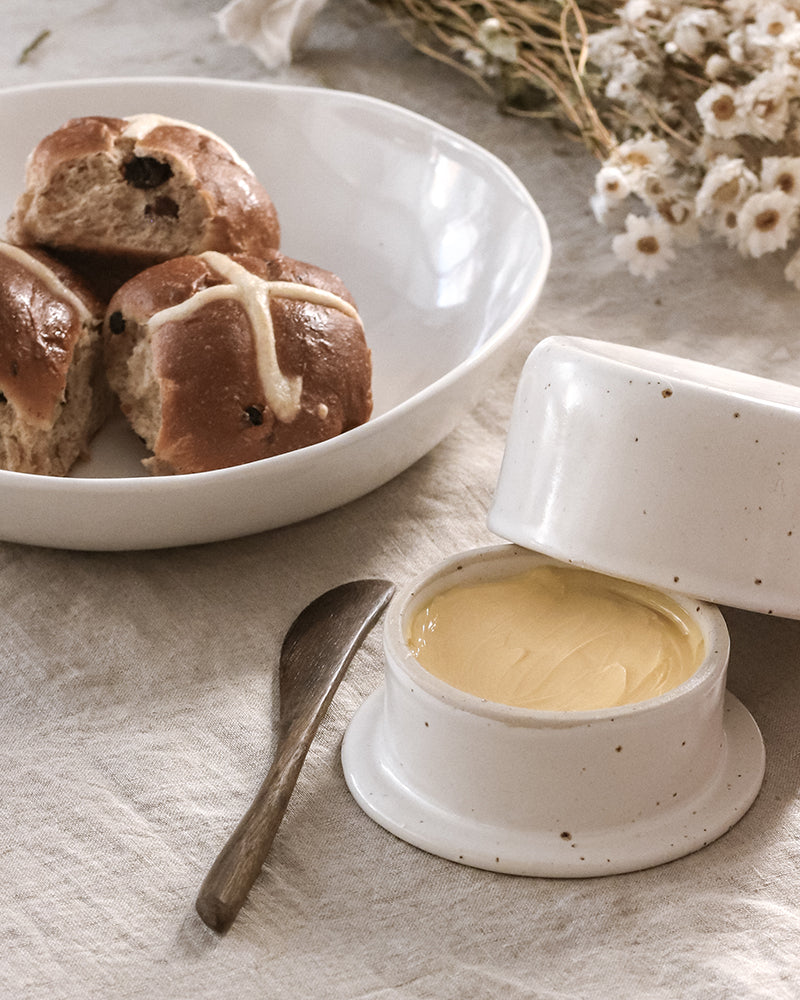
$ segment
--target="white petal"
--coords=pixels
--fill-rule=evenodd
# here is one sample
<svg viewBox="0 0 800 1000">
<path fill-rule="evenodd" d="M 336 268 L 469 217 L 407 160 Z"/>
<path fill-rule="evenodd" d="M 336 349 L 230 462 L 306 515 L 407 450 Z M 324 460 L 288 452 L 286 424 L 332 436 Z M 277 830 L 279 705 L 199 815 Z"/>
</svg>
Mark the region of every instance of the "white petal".
<svg viewBox="0 0 800 1000">
<path fill-rule="evenodd" d="M 249 46 L 269 69 L 274 69 L 289 63 L 298 47 L 303 43 L 316 16 L 325 5 L 326 0 L 231 0 L 215 17 L 221 30 L 231 42 Z"/>
</svg>

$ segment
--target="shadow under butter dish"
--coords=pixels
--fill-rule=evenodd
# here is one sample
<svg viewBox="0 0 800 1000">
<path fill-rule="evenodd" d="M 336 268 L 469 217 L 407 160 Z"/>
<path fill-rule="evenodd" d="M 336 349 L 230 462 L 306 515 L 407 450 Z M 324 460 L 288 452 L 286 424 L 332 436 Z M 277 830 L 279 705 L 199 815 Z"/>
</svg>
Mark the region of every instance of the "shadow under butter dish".
<svg viewBox="0 0 800 1000">
<path fill-rule="evenodd" d="M 514 576 L 452 587 L 437 594 L 412 616 L 406 641 L 423 667 L 450 685 L 490 701 L 532 709 L 566 711 L 613 707 L 654 698 L 688 680 L 703 660 L 704 642 L 699 626 L 674 600 L 654 590 L 571 567 L 540 566 Z"/>
<path fill-rule="evenodd" d="M 501 544 L 454 555 L 398 589 L 384 620 L 384 685 L 363 703 L 349 725 L 342 747 L 343 774 L 356 801 L 376 823 L 412 845 L 452 861 L 507 874 L 552 877 L 585 877 L 628 872 L 671 861 L 709 844 L 741 819 L 758 794 L 764 771 L 764 747 L 757 726 L 745 708 L 725 688 L 730 641 L 724 619 L 716 606 L 678 594 L 636 585 L 574 567 L 515 545 Z M 463 673 L 451 684 L 428 669 L 410 646 L 417 616 L 423 632 L 427 611 L 461 589 L 482 601 L 483 587 L 529 591 L 531 579 L 556 591 L 546 599 L 540 627 L 559 626 L 551 609 L 566 603 L 558 596 L 566 580 L 595 592 L 589 602 L 620 604 L 619 619 L 641 616 L 647 635 L 654 621 L 684 655 L 682 664 L 660 694 L 627 704 L 588 708 L 548 709 L 508 704 L 465 690 Z M 512 663 L 525 643 L 508 642 L 506 624 L 493 639 Z M 474 620 L 485 625 L 486 603 L 480 610 L 466 609 L 467 634 Z M 609 643 L 596 628 L 588 633 L 601 645 Z M 471 651 L 479 643 L 466 634 L 460 638 Z M 455 665 L 463 672 L 464 656 L 458 656 Z M 571 652 L 587 639 L 578 635 Z"/>
</svg>

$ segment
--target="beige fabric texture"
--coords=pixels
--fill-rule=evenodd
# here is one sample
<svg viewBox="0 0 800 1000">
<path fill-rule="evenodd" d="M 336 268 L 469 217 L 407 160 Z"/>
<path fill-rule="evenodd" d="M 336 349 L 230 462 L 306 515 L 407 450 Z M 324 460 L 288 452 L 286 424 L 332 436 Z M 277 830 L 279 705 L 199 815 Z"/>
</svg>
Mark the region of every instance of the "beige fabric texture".
<svg viewBox="0 0 800 1000">
<path fill-rule="evenodd" d="M 277 651 L 292 617 L 315 595 L 348 578 L 376 574 L 402 582 L 447 555 L 495 540 L 485 526 L 519 370 L 531 346 L 549 334 L 575 334 L 644 345 L 799 383 L 798 297 L 769 258 L 747 264 L 714 247 L 693 251 L 660 282 L 646 285 L 619 269 L 588 207 L 595 164 L 579 146 L 547 125 L 502 117 L 489 97 L 463 76 L 410 50 L 372 4 L 350 0 L 327 5 L 293 65 L 270 75 L 253 53 L 220 37 L 213 0 L 25 2 L 6 21 L 0 44 L 0 84 L 8 86 L 92 75 L 187 74 L 313 84 L 370 93 L 431 116 L 494 151 L 526 182 L 548 218 L 554 245 L 553 265 L 540 307 L 524 331 L 511 366 L 446 442 L 393 482 L 338 511 L 298 525 L 226 543 L 158 552 L 81 554 L 0 543 L 0 641 L 2 645 L 0 867 L 3 884 L 0 996 L 29 1000 L 270 998 L 274 1000 L 522 1000 L 794 1000 L 800 993 L 800 821 L 797 732 L 800 709 L 800 623 L 724 608 L 733 641 L 729 685 L 760 724 L 767 750 L 766 782 L 753 808 L 725 837 L 692 856 L 645 872 L 590 880 L 545 880 L 493 875 L 429 856 L 386 833 L 363 814 L 346 789 L 339 756 L 343 731 L 359 704 L 381 681 L 380 628 L 373 632 L 353 663 L 315 742 L 267 863 L 231 932 L 219 938 L 202 925 L 192 906 L 203 876 L 267 770 L 275 743 Z M 19 54 L 44 27 L 52 33 L 20 64 Z"/>
</svg>

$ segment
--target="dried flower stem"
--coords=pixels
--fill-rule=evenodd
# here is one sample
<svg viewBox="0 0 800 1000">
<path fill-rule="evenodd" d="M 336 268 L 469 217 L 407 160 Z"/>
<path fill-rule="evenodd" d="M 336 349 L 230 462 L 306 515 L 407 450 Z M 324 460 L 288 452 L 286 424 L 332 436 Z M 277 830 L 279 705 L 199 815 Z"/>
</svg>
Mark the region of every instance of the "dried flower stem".
<svg viewBox="0 0 800 1000">
<path fill-rule="evenodd" d="M 386 10 L 401 32 L 420 50 L 462 70 L 495 96 L 508 113 L 555 120 L 580 137 L 601 161 L 591 202 L 599 221 L 613 225 L 625 211 L 624 230 L 613 239 L 612 248 L 634 273 L 651 279 L 676 257 L 676 247 L 699 242 L 701 231 L 722 239 L 745 256 L 755 257 L 792 248 L 795 252 L 784 273 L 800 289 L 800 0 L 471 0 L 372 0 Z"/>
<path fill-rule="evenodd" d="M 18 65 L 22 65 L 27 62 L 30 57 L 35 51 L 51 34 L 51 29 L 43 29 L 22 51 L 17 59 Z"/>
<path fill-rule="evenodd" d="M 534 117 L 547 117 L 569 124 L 593 148 L 604 154 L 613 144 L 613 137 L 603 124 L 584 84 L 590 19 L 597 27 L 610 23 L 614 4 L 608 0 L 590 0 L 581 7 L 573 0 L 480 0 L 470 3 L 460 3 L 455 0 L 375 0 L 386 12 L 399 32 L 420 51 L 461 70 L 483 87 L 497 95 L 503 108 L 509 113 Z M 516 42 L 517 54 L 513 63 L 492 62 L 491 57 L 477 65 L 469 61 L 481 56 L 480 29 L 487 22 L 496 24 L 498 33 Z"/>
</svg>

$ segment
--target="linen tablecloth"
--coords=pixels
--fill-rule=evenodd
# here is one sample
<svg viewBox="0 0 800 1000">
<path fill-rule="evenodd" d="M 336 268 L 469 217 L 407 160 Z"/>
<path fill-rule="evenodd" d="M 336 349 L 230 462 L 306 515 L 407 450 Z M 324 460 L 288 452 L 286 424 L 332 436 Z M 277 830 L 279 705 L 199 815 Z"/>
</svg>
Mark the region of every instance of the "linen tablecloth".
<svg viewBox="0 0 800 1000">
<path fill-rule="evenodd" d="M 507 370 L 453 434 L 405 474 L 345 508 L 287 528 L 225 543 L 154 552 L 82 553 L 0 543 L 0 641 L 2 645 L 0 867 L 3 887 L 0 996 L 35 1000 L 266 997 L 282 1000 L 391 1000 L 490 998 L 678 1000 L 795 1000 L 800 993 L 800 822 L 797 723 L 800 712 L 800 623 L 724 608 L 733 643 L 728 686 L 752 712 L 764 735 L 768 767 L 761 795 L 746 816 L 723 838 L 689 857 L 645 872 L 588 880 L 525 879 L 480 872 L 426 854 L 389 835 L 363 814 L 346 790 L 339 757 L 342 735 L 356 708 L 381 682 L 380 627 L 367 638 L 322 725 L 266 866 L 231 932 L 219 938 L 201 923 L 192 905 L 206 871 L 266 772 L 275 744 L 277 655 L 285 629 L 302 606 L 325 589 L 353 576 L 379 575 L 401 582 L 453 552 L 494 541 L 484 522 L 497 476 L 517 376 L 528 351 L 544 335 L 575 334 L 656 348 L 800 384 L 799 298 L 770 258 L 746 263 L 715 246 L 693 250 L 657 283 L 644 284 L 621 270 L 589 208 L 595 164 L 582 148 L 547 124 L 503 117 L 477 85 L 407 47 L 374 6 L 353 0 L 326 6 L 293 65 L 269 74 L 253 53 L 222 38 L 213 17 L 219 2 L 26 1 L 5 12 L 0 49 L 0 86 L 113 75 L 195 75 L 322 85 L 372 94 L 424 113 L 489 148 L 517 172 L 546 214 L 554 245 L 552 269 L 541 301 Z M 50 32 L 20 61 L 20 55 L 42 31 Z"/>
</svg>

